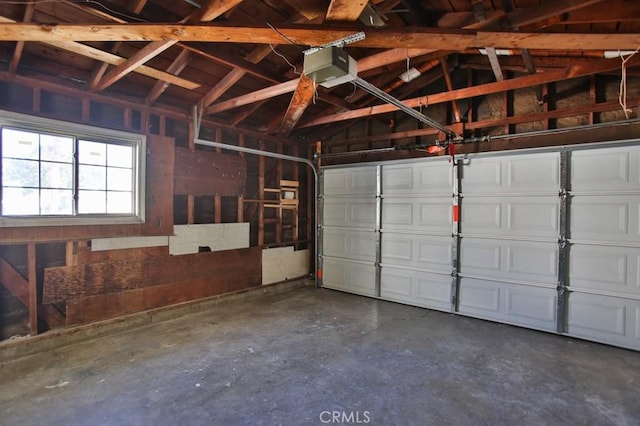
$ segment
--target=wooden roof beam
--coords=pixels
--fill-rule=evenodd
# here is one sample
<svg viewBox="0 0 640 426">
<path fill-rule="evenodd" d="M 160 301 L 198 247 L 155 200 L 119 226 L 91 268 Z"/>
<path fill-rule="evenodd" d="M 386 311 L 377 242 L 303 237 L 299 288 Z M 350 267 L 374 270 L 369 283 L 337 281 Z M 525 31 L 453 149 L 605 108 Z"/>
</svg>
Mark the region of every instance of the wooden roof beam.
<svg viewBox="0 0 640 426">
<path fill-rule="evenodd" d="M 438 20 L 438 26 L 441 28 L 467 28 L 472 29 L 485 28 L 495 26 L 502 21 L 504 28 L 510 28 L 526 26 L 539 23 L 545 26 L 544 21 L 590 6 L 601 9 L 598 4 L 604 0 L 555 0 L 529 7 L 515 10 L 499 10 L 487 11 L 486 16 L 488 20 L 481 22 L 477 22 L 473 12 L 453 12 L 447 13 Z"/>
<path fill-rule="evenodd" d="M 640 20 L 640 2 L 635 1 L 617 0 L 608 0 L 605 8 L 597 4 L 571 11 L 565 15 L 564 19 L 562 19 L 562 23 L 568 24 L 572 24 L 616 22 L 622 22 L 636 20 Z"/>
<path fill-rule="evenodd" d="M 193 23 L 202 22 L 209 22 L 226 13 L 243 1 L 241 0 L 206 0 L 199 10 L 189 17 L 189 22 Z"/>
<path fill-rule="evenodd" d="M 44 44 L 50 45 L 70 52 L 84 56 L 116 66 L 126 61 L 126 59 L 121 57 L 81 43 L 70 41 L 63 42 L 41 41 Z M 170 83 L 189 90 L 194 90 L 202 86 L 198 83 L 192 82 L 141 64 L 135 71 L 141 74 Z M 0 25 L 16 23 L 16 22 L 6 17 L 0 16 Z"/>
<path fill-rule="evenodd" d="M 237 126 L 243 121 L 254 113 L 267 102 L 262 100 L 262 102 L 258 102 L 254 104 L 250 107 L 232 117 L 228 122 L 233 126 Z"/>
<path fill-rule="evenodd" d="M 284 2 L 296 10 L 305 18 L 310 21 L 320 17 L 324 16 L 326 11 L 325 7 L 322 3 L 315 0 L 284 0 Z"/>
<path fill-rule="evenodd" d="M 21 58 L 24 47 L 24 41 L 18 41 L 15 47 L 13 56 L 10 63 L 9 68 L 10 73 L 14 74 L 16 71 Z M 23 22 L 30 22 L 32 18 L 35 8 L 35 3 L 28 3 L 25 8 L 25 12 L 23 18 Z"/>
<path fill-rule="evenodd" d="M 589 6 L 602 2 L 604 0 L 558 0 L 551 2 L 544 2 L 528 8 L 517 9 L 507 14 L 506 19 L 507 27 L 512 28 L 524 27 L 546 19 L 566 13 Z"/>
<path fill-rule="evenodd" d="M 298 84 L 288 107 L 280 125 L 279 133 L 284 136 L 288 136 L 291 132 L 302 116 L 307 107 L 312 101 L 315 91 L 315 83 L 304 74 L 300 76 Z"/>
<path fill-rule="evenodd" d="M 454 90 L 451 78 L 449 73 L 449 69 L 446 57 L 440 59 L 443 74 L 447 88 L 450 91 Z M 453 110 L 455 122 L 458 123 L 461 121 L 461 115 L 457 103 L 454 98 L 451 102 Z"/>
<path fill-rule="evenodd" d="M 178 42 L 175 40 L 171 40 L 169 41 L 162 41 L 149 43 L 148 45 L 141 49 L 132 56 L 117 66 L 102 78 L 100 82 L 96 86 L 93 90 L 100 91 L 104 90 L 149 60 L 158 55 Z"/>
<path fill-rule="evenodd" d="M 291 132 L 298 122 L 306 110 L 315 94 L 316 86 L 309 78 L 304 75 L 300 75 L 299 81 L 288 107 L 280 123 L 279 129 L 279 133 L 285 136 L 289 136 Z M 331 0 L 325 19 L 328 21 L 356 21 L 368 3 L 368 0 Z"/>
<path fill-rule="evenodd" d="M 485 51 L 487 55 L 488 59 L 495 77 L 496 77 L 496 81 L 500 81 L 504 80 L 504 78 L 495 47 L 484 47 Z M 487 20 L 486 12 L 482 0 L 475 0 L 473 4 L 474 15 L 477 22 L 486 22 Z"/>
<path fill-rule="evenodd" d="M 116 66 L 127 61 L 126 59 L 81 43 L 71 42 L 43 42 L 46 44 L 81 55 L 111 64 Z M 140 65 L 135 71 L 146 76 L 165 81 L 183 88 L 190 90 L 194 90 L 200 87 L 199 83 L 192 82 L 162 71 L 144 65 Z"/>
<path fill-rule="evenodd" d="M 239 4 L 243 0 L 207 0 L 198 11 L 186 18 L 187 22 L 206 22 L 214 19 Z M 176 58 L 172 62 L 166 70 L 166 72 L 176 75 L 179 75 L 189 62 L 191 55 L 190 51 L 183 48 Z M 167 88 L 169 84 L 160 80 L 155 83 L 145 101 L 148 106 L 156 101 Z"/>
<path fill-rule="evenodd" d="M 147 2 L 147 0 L 133 0 L 131 6 L 131 11 L 136 14 L 140 14 L 142 11 Z"/>
<path fill-rule="evenodd" d="M 454 50 L 458 51 L 475 47 L 522 48 L 560 50 L 584 50 L 585 45 L 594 50 L 636 49 L 640 42 L 640 34 L 602 33 L 552 33 L 469 30 L 455 30 L 424 28 L 412 28 L 404 31 L 393 29 L 380 29 L 369 33 L 365 39 L 352 44 L 353 47 L 376 48 L 390 48 Z M 0 41 L 161 41 L 172 40 L 196 42 L 252 43 L 259 44 L 280 44 L 284 42 L 281 36 L 270 28 L 258 27 L 239 27 L 207 25 L 127 24 L 66 24 L 48 25 L 25 23 L 0 23 Z M 315 26 L 293 26 L 288 28 L 279 28 L 279 32 L 295 43 L 305 45 L 315 45 L 327 43 L 353 34 L 360 28 L 319 28 Z"/>
<path fill-rule="evenodd" d="M 203 98 L 203 103 L 205 107 L 213 103 L 246 74 L 246 70 L 239 68 L 234 68 L 213 87 L 207 92 Z M 266 57 L 271 51 L 269 46 L 259 46 L 247 55 L 247 60 L 256 64 Z"/>
<path fill-rule="evenodd" d="M 264 100 L 287 93 L 293 92 L 296 88 L 298 83 L 298 79 L 294 79 L 289 81 L 272 86 L 259 90 L 209 106 L 205 111 L 205 114 L 212 114 L 224 111 Z"/>
<path fill-rule="evenodd" d="M 331 0 L 327 12 L 325 19 L 328 21 L 356 21 L 368 3 L 368 0 Z"/>
<path fill-rule="evenodd" d="M 166 70 L 166 72 L 170 73 L 174 75 L 179 75 L 189 62 L 191 54 L 190 51 L 182 49 Z M 153 87 L 147 96 L 145 100 L 145 104 L 150 105 L 154 103 L 162 94 L 166 90 L 169 85 L 168 83 L 160 80 L 158 80 Z"/>
</svg>

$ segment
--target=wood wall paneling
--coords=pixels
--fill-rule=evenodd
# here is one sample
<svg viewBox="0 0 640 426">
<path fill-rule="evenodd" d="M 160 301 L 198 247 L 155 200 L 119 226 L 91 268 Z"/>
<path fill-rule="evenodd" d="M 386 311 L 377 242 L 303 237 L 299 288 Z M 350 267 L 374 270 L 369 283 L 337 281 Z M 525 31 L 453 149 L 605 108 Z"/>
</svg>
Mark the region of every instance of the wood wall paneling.
<svg viewBox="0 0 640 426">
<path fill-rule="evenodd" d="M 174 190 L 175 194 L 187 194 L 195 196 L 238 196 L 244 194 L 247 177 L 247 171 L 246 162 L 240 156 L 200 150 L 191 151 L 187 148 L 176 148 L 175 153 Z"/>
<path fill-rule="evenodd" d="M 67 300 L 67 325 L 82 324 L 121 316 L 141 311 L 237 291 L 260 286 L 262 279 L 261 263 L 262 249 L 257 247 L 243 249 L 202 253 L 148 260 L 145 265 L 145 287 L 126 289 L 111 293 L 86 296 Z M 99 278 L 95 283 L 102 284 Z"/>
</svg>

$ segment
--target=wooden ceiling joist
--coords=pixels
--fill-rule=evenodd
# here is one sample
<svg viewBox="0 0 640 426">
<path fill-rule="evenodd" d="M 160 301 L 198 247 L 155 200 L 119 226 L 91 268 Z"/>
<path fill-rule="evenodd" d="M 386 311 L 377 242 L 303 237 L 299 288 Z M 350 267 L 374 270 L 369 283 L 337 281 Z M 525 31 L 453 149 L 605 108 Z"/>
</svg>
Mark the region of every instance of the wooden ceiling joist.
<svg viewBox="0 0 640 426">
<path fill-rule="evenodd" d="M 46 25 L 26 23 L 0 23 L 0 41 L 160 41 L 173 40 L 195 42 L 253 43 L 262 44 L 284 44 L 283 36 L 300 45 L 322 45 L 358 32 L 361 28 L 319 28 L 315 26 L 300 26 L 278 29 L 280 35 L 270 28 L 258 27 L 241 27 L 202 25 L 129 24 L 96 25 L 68 24 Z M 449 30 L 426 28 L 412 28 L 406 31 L 399 31 L 391 29 L 381 29 L 368 33 L 365 39 L 350 45 L 354 47 L 455 50 L 460 51 L 470 48 L 496 47 L 559 50 L 582 50 L 587 46 L 594 50 L 636 49 L 640 44 L 640 34 L 602 33 L 552 33 L 469 30 Z"/>
</svg>

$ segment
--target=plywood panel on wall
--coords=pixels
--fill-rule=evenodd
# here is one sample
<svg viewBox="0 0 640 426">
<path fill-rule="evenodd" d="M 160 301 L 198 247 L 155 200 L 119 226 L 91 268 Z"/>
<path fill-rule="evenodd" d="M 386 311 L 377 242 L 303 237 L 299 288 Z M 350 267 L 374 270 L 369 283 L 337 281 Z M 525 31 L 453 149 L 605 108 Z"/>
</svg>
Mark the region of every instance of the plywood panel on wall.
<svg viewBox="0 0 640 426">
<path fill-rule="evenodd" d="M 130 290 L 199 279 L 210 279 L 212 283 L 224 283 L 225 289 L 235 289 L 235 282 L 240 287 L 244 286 L 243 282 L 248 281 L 260 285 L 261 272 L 261 256 L 255 254 L 256 248 L 243 249 L 178 256 L 155 257 L 138 259 L 126 259 L 74 266 L 46 268 L 44 274 L 43 303 L 63 302 L 94 295 L 117 293 Z"/>
<path fill-rule="evenodd" d="M 143 280 L 140 288 L 125 288 L 115 292 L 80 296 L 77 292 L 73 299 L 67 300 L 67 325 L 73 325 L 93 322 L 151 309 L 203 298 L 242 290 L 261 285 L 261 263 L 262 249 L 258 247 L 244 249 L 203 253 L 148 260 L 144 265 Z M 97 287 L 105 282 L 117 288 L 118 284 L 108 280 L 93 279 Z M 78 271 L 67 267 L 69 274 L 68 279 L 72 279 Z M 84 286 L 90 286 L 92 282 L 83 282 Z"/>
<path fill-rule="evenodd" d="M 219 195 L 224 196 L 237 196 L 244 195 L 246 184 L 247 174 L 246 161 L 239 156 L 199 150 L 194 151 L 184 148 L 175 148 L 175 169 L 174 174 L 175 194 L 183 195 L 187 194 L 197 196 Z"/>
</svg>

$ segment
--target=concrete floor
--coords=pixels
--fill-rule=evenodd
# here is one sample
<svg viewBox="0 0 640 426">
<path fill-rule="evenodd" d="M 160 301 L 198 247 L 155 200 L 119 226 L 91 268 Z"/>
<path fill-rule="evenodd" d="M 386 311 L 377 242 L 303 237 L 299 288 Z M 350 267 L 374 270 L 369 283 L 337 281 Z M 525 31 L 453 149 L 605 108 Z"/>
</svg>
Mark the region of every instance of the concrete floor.
<svg viewBox="0 0 640 426">
<path fill-rule="evenodd" d="M 212 309 L 0 364 L 0 425 L 131 425 L 270 425 L 337 424 L 336 419 L 354 424 L 399 425 L 453 424 L 460 425 L 595 424 L 640 425 L 640 353 L 538 332 L 326 290 L 304 287 L 280 294 L 262 295 L 224 304 Z"/>
</svg>

